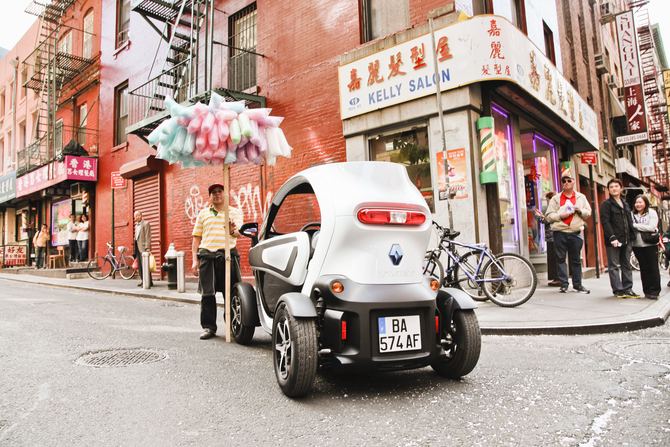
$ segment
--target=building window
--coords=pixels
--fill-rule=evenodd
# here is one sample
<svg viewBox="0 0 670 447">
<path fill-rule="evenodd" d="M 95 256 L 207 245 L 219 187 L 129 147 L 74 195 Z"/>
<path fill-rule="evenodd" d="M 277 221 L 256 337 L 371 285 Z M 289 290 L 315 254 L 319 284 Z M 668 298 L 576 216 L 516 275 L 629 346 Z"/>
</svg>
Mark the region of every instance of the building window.
<svg viewBox="0 0 670 447">
<path fill-rule="evenodd" d="M 554 41 L 553 34 L 551 30 L 543 20 L 544 39 L 545 47 L 545 54 L 550 61 L 556 65 L 554 46 Z"/>
<path fill-rule="evenodd" d="M 116 46 L 117 48 L 129 40 L 130 11 L 130 0 L 117 0 L 117 35 Z"/>
<path fill-rule="evenodd" d="M 5 114 L 5 106 L 6 108 L 5 99 L 5 94 L 4 90 L 1 94 L 0 92 L 0 117 L 3 117 Z"/>
<path fill-rule="evenodd" d="M 124 84 L 116 89 L 116 108 L 115 131 L 115 147 L 126 142 L 127 142 L 127 136 L 125 130 L 128 125 L 128 85 Z"/>
<path fill-rule="evenodd" d="M 525 5 L 525 0 L 511 0 L 511 4 L 513 17 L 513 21 L 514 25 L 518 27 L 524 34 L 527 34 L 526 18 Z"/>
<path fill-rule="evenodd" d="M 394 33 L 410 27 L 411 23 L 410 21 L 409 0 L 360 0 L 361 34 L 361 43 L 365 43 Z"/>
<path fill-rule="evenodd" d="M 247 51 L 251 51 L 255 52 L 257 47 L 257 25 L 256 3 L 253 4 L 238 12 L 230 16 L 229 21 L 229 43 L 233 48 L 229 48 L 229 88 L 235 91 L 244 91 L 256 85 L 256 55 Z"/>
<path fill-rule="evenodd" d="M 72 54 L 72 34 L 73 33 L 69 32 L 66 34 L 59 40 L 58 45 L 58 52 L 68 54 Z"/>
<path fill-rule="evenodd" d="M 0 136 L 0 156 L 1 154 L 0 161 L 0 172 L 4 171 L 5 165 L 5 161 L 7 161 L 7 165 L 8 167 L 11 162 L 11 160 L 4 160 L 10 155 L 6 155 L 4 144 L 4 138 Z"/>
<path fill-rule="evenodd" d="M 93 10 L 90 10 L 84 18 L 83 25 L 84 23 L 83 44 L 82 57 L 88 59 L 92 58 L 93 50 L 93 38 L 94 26 L 93 28 L 94 15 Z"/>
<path fill-rule="evenodd" d="M 58 154 L 62 152 L 63 146 L 63 120 L 59 119 L 56 123 L 54 134 L 54 155 Z"/>
<path fill-rule="evenodd" d="M 431 212 L 435 212 L 433 190 L 431 176 L 430 155 L 428 139 L 428 126 L 415 126 L 410 129 L 369 137 L 370 161 L 384 161 L 398 163 L 406 167 L 410 179 L 421 193 L 429 206 Z"/>
<path fill-rule="evenodd" d="M 21 72 L 20 77 L 20 98 L 21 100 L 25 98 L 27 93 L 27 87 L 25 87 L 25 85 L 27 81 L 27 70 L 28 70 L 27 66 L 24 66 Z"/>
<path fill-rule="evenodd" d="M 84 104 L 79 107 L 79 129 L 78 141 L 83 147 L 86 143 L 86 138 L 87 116 L 88 113 L 87 108 L 87 104 Z"/>
</svg>

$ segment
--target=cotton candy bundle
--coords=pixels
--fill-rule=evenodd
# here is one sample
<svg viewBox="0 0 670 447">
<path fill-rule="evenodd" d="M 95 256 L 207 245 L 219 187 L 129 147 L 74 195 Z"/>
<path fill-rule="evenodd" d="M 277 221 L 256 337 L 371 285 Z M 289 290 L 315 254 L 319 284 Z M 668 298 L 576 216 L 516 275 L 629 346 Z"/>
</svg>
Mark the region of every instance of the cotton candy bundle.
<svg viewBox="0 0 670 447">
<path fill-rule="evenodd" d="M 208 105 L 199 103 L 186 107 L 177 103 L 172 98 L 166 97 L 165 104 L 170 117 L 149 134 L 148 140 L 151 145 L 157 145 L 157 158 L 166 160 L 171 163 L 181 162 L 183 167 L 194 167 L 207 165 L 236 164 L 248 163 L 274 165 L 278 156 L 290 157 L 292 150 L 283 132 L 279 127 L 284 118 L 270 116 L 271 108 L 247 109 L 243 101 L 228 102 L 221 96 L 213 92 Z"/>
</svg>

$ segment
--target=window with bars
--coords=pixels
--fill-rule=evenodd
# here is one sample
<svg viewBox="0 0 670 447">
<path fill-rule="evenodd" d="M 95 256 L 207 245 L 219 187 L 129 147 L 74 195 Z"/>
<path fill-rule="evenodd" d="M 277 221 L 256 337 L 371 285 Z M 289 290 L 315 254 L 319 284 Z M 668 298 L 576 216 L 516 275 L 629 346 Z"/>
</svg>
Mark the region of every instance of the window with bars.
<svg viewBox="0 0 670 447">
<path fill-rule="evenodd" d="M 257 40 L 257 25 L 256 2 L 229 17 L 229 71 L 229 89 L 237 91 L 244 91 L 256 85 L 256 55 L 250 52 L 256 52 Z"/>
<path fill-rule="evenodd" d="M 84 25 L 82 57 L 89 59 L 92 57 L 93 51 L 93 35 L 94 29 L 93 24 L 94 20 L 94 16 L 93 9 L 86 14 L 83 23 Z"/>
<path fill-rule="evenodd" d="M 116 91 L 115 138 L 115 147 L 126 142 L 127 142 L 127 136 L 125 130 L 128 125 L 128 85 L 126 84 L 117 87 Z"/>
<path fill-rule="evenodd" d="M 117 48 L 129 40 L 130 9 L 130 0 L 117 0 L 117 33 L 116 46 Z"/>
</svg>

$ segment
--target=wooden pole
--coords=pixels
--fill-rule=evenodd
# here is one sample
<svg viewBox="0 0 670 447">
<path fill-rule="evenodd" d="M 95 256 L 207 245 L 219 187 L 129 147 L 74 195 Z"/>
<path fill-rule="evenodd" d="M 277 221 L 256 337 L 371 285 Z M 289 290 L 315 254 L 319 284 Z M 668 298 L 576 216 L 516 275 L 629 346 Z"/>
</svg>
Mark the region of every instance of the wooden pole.
<svg viewBox="0 0 670 447">
<path fill-rule="evenodd" d="M 223 164 L 224 196 L 224 213 L 226 225 L 225 240 L 225 290 L 224 294 L 225 300 L 225 313 L 226 335 L 226 342 L 231 343 L 230 312 L 230 289 L 231 279 L 230 281 L 231 269 L 230 239 L 229 196 L 230 181 L 228 164 Z"/>
</svg>

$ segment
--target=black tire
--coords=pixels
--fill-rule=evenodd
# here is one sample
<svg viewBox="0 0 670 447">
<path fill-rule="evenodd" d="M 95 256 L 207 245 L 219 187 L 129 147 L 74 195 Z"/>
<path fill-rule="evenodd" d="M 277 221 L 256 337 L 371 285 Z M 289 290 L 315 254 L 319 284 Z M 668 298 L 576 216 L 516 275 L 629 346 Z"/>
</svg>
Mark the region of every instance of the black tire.
<svg viewBox="0 0 670 447">
<path fill-rule="evenodd" d="M 441 263 L 436 255 L 431 252 L 428 252 L 424 260 L 423 269 L 423 274 L 435 278 L 439 281 L 440 287 L 442 287 L 444 279 L 444 269 Z"/>
<path fill-rule="evenodd" d="M 640 270 L 639 263 L 633 251 L 631 251 L 630 260 L 630 264 L 633 269 L 637 271 L 639 271 Z"/>
<path fill-rule="evenodd" d="M 443 324 L 442 336 L 444 337 L 442 345 L 446 353 L 445 357 L 434 363 L 430 366 L 441 376 L 453 379 L 457 379 L 468 374 L 474 369 L 478 362 L 481 351 L 481 333 L 477 318 L 473 310 L 455 310 L 452 321 L 448 324 Z"/>
<path fill-rule="evenodd" d="M 273 360 L 275 373 L 278 384 L 284 394 L 289 397 L 298 397 L 304 395 L 310 390 L 316 375 L 318 363 L 318 355 L 316 325 L 315 320 L 310 318 L 294 318 L 286 304 L 282 302 L 275 313 L 273 325 L 272 337 L 274 349 Z"/>
<path fill-rule="evenodd" d="M 110 276 L 113 269 L 111 262 L 107 258 L 103 257 L 97 257 L 90 260 L 87 266 L 87 271 L 90 277 L 94 279 L 101 280 L 105 279 Z"/>
<path fill-rule="evenodd" d="M 460 261 L 455 267 L 454 272 L 454 285 L 461 290 L 462 290 L 472 298 L 477 301 L 484 301 L 489 300 L 483 290 L 482 283 L 478 283 L 470 279 L 465 273 L 466 270 L 472 276 L 476 278 L 482 278 L 484 267 L 479 271 L 479 275 L 476 274 L 477 268 L 479 264 L 479 260 L 482 255 L 480 251 L 472 251 L 465 254 Z"/>
<path fill-rule="evenodd" d="M 246 345 L 250 343 L 254 335 L 255 330 L 255 326 L 247 326 L 242 323 L 242 316 L 243 312 L 247 312 L 249 310 L 243 308 L 243 302 L 236 287 L 232 290 L 231 303 L 231 332 L 237 344 Z"/>
<path fill-rule="evenodd" d="M 135 259 L 131 256 L 124 256 L 124 258 L 120 259 L 119 264 L 119 272 L 122 278 L 128 280 L 132 279 L 135 276 L 136 269 L 131 268 Z"/>
<path fill-rule="evenodd" d="M 502 272 L 496 263 L 490 260 L 484 268 L 483 276 L 484 282 L 483 288 L 485 293 L 490 300 L 501 307 L 513 307 L 521 305 L 530 299 L 536 290 L 537 284 L 537 275 L 535 269 L 530 262 L 520 255 L 513 253 L 503 253 L 496 256 L 497 261 L 502 267 Z M 501 281 L 492 281 L 503 277 L 503 273 L 509 278 Z"/>
</svg>

